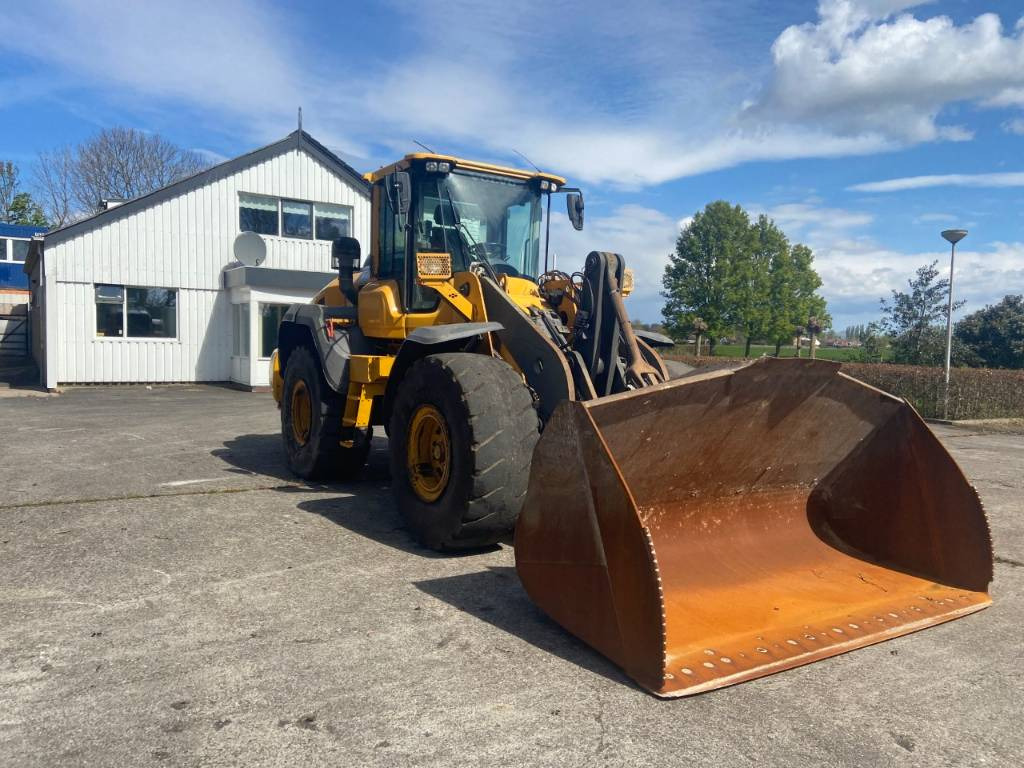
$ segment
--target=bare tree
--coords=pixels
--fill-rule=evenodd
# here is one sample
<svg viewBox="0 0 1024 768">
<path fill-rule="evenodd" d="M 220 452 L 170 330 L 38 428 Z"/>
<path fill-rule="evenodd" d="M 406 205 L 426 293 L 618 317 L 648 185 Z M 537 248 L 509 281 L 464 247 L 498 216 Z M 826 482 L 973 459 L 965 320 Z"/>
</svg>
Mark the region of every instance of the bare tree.
<svg viewBox="0 0 1024 768">
<path fill-rule="evenodd" d="M 19 182 L 19 168 L 10 161 L 0 161 L 0 216 L 5 222 L 7 219 L 7 214 L 11 209 L 15 198 L 18 192 Z"/>
<path fill-rule="evenodd" d="M 115 127 L 103 130 L 94 137 L 72 148 L 64 148 L 41 154 L 36 172 L 36 181 L 41 190 L 50 220 L 59 225 L 100 210 L 104 199 L 134 199 L 204 169 L 208 164 L 196 153 L 181 148 L 157 134 L 150 134 L 131 128 Z"/>
<path fill-rule="evenodd" d="M 77 209 L 72 188 L 72 180 L 75 166 L 74 153 L 71 147 L 65 146 L 48 152 L 40 153 L 34 169 L 35 183 L 37 194 L 47 218 L 55 229 L 75 221 Z"/>
</svg>

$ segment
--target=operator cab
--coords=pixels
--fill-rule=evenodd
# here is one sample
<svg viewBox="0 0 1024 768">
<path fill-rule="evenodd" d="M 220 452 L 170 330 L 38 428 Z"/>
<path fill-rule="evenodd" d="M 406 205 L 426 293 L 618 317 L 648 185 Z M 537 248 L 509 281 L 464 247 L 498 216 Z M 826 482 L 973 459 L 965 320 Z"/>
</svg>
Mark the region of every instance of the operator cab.
<svg viewBox="0 0 1024 768">
<path fill-rule="evenodd" d="M 417 285 L 414 273 L 417 253 L 445 253 L 450 254 L 453 272 L 467 271 L 474 265 L 496 278 L 501 275 L 537 280 L 541 272 L 541 246 L 543 219 L 542 200 L 566 184 L 563 178 L 543 173 L 513 169 L 433 154 L 413 154 L 394 164 L 367 176 L 372 183 L 376 213 L 373 267 L 374 278 L 396 280 L 406 311 L 421 312 L 434 310 L 440 298 L 435 291 Z"/>
</svg>

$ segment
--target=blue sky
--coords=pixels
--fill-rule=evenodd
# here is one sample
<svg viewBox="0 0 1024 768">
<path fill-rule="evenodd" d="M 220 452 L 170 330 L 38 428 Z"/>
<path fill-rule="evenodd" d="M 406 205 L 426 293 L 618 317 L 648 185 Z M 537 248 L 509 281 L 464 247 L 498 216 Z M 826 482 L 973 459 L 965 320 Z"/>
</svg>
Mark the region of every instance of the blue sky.
<svg viewBox="0 0 1024 768">
<path fill-rule="evenodd" d="M 792 239 L 812 246 L 836 328 L 878 317 L 878 300 L 932 259 L 949 264 L 941 229 L 963 226 L 971 231 L 958 252 L 956 286 L 970 312 L 1024 287 L 1024 12 L 1019 1 L 914 3 L 895 0 L 824 0 L 820 3 L 727 1 L 602 3 L 522 0 L 513 4 L 423 0 L 415 4 L 204 2 L 114 4 L 38 0 L 7 9 L 0 24 L 0 157 L 20 163 L 28 177 L 37 152 L 84 139 L 101 127 L 120 124 L 156 132 L 214 158 L 230 157 L 274 140 L 294 129 L 297 106 L 304 107 L 304 127 L 363 171 L 415 149 L 413 138 L 444 151 L 521 165 L 513 150 L 583 186 L 587 195 L 587 228 L 575 234 L 560 216 L 553 220 L 553 244 L 562 267 L 577 266 L 591 249 L 619 251 L 636 270 L 638 287 L 628 306 L 636 319 L 658 320 L 660 276 L 681 223 L 711 200 L 725 199 L 773 216 Z"/>
</svg>

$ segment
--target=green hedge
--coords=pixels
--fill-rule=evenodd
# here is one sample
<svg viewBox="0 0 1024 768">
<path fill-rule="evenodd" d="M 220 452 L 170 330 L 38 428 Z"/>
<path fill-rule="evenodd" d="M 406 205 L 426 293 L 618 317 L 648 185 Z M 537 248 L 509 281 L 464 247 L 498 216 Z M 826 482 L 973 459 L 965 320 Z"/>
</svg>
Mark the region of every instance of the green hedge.
<svg viewBox="0 0 1024 768">
<path fill-rule="evenodd" d="M 1024 418 L 1024 370 L 987 369 L 981 368 L 954 368 L 951 372 L 949 407 L 949 419 L 965 419 Z M 944 372 L 942 368 L 898 365 L 887 363 L 878 364 L 843 362 L 841 371 L 880 389 L 906 399 L 925 417 L 941 418 L 943 413 Z M 723 359 L 703 357 L 698 360 L 691 355 L 671 355 L 670 357 L 692 365 L 703 366 L 722 363 Z"/>
</svg>

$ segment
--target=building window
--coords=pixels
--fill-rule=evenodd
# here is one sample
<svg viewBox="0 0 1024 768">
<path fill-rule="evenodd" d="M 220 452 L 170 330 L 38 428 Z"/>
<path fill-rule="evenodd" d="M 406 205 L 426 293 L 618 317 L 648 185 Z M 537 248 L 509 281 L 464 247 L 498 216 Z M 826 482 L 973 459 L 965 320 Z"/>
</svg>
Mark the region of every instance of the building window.
<svg viewBox="0 0 1024 768">
<path fill-rule="evenodd" d="M 264 304 L 259 304 L 260 322 L 259 357 L 269 359 L 277 345 L 279 325 L 289 306 L 278 304 Z"/>
<path fill-rule="evenodd" d="M 343 236 L 351 236 L 351 208 L 346 206 L 317 203 L 314 206 L 315 211 L 316 239 L 331 241 Z"/>
<path fill-rule="evenodd" d="M 24 263 L 27 259 L 30 243 L 28 240 L 22 240 L 14 239 L 11 241 L 12 247 L 12 261 L 17 262 Z"/>
<path fill-rule="evenodd" d="M 315 202 L 307 202 L 246 193 L 239 193 L 239 219 L 240 231 L 250 231 L 265 235 L 281 235 L 293 238 L 331 241 L 342 236 L 351 236 L 353 212 L 352 206 Z"/>
<path fill-rule="evenodd" d="M 278 198 L 241 193 L 239 212 L 240 230 L 275 236 L 279 234 Z"/>
<path fill-rule="evenodd" d="M 310 203 L 288 200 L 281 200 L 282 216 L 282 231 L 285 236 L 289 237 L 311 239 L 312 235 L 312 207 Z"/>
<path fill-rule="evenodd" d="M 6 239 L 0 238 L 0 261 L 7 261 L 7 252 L 8 248 Z"/>
<path fill-rule="evenodd" d="M 157 338 L 176 338 L 176 315 L 177 293 L 176 289 L 127 287 L 116 285 L 106 285 L 96 284 L 95 289 L 96 319 L 96 333 L 98 337 Z"/>
<path fill-rule="evenodd" d="M 249 357 L 249 303 L 234 304 L 232 317 L 233 325 L 233 345 L 232 354 L 237 357 Z"/>
</svg>

